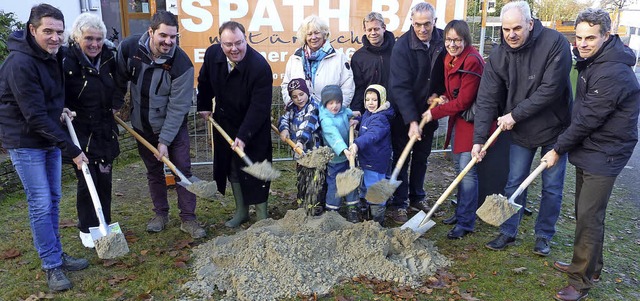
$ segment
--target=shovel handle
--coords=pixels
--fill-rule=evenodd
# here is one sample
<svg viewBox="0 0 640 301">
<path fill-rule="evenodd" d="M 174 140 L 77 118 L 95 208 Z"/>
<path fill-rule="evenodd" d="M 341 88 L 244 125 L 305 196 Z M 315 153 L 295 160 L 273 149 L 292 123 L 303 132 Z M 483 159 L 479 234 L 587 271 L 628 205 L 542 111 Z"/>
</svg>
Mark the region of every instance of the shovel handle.
<svg viewBox="0 0 640 301">
<path fill-rule="evenodd" d="M 121 119 L 118 116 L 114 115 L 114 118 L 118 124 L 119 124 L 132 135 L 135 139 L 141 143 L 157 156 L 159 156 L 160 152 L 144 138 L 134 130 L 130 127 Z M 193 183 L 182 173 L 178 170 L 176 166 L 166 157 L 162 155 L 161 159 L 172 171 L 174 173 L 178 176 L 185 185 L 189 185 Z"/>
<path fill-rule="evenodd" d="M 547 168 L 547 163 L 546 161 L 542 161 L 534 171 L 521 183 L 517 189 L 511 196 L 508 200 L 510 203 L 514 203 L 516 198 L 525 190 L 542 171 Z"/>
<path fill-rule="evenodd" d="M 435 212 L 438 207 L 446 200 L 451 193 L 457 186 L 472 167 L 477 163 L 477 157 L 472 157 L 471 161 L 470 161 L 439 198 L 431 209 L 424 218 L 419 225 L 419 227 L 423 226 L 431 217 Z M 498 127 L 483 146 L 481 151 L 486 151 L 488 148 L 495 140 L 501 132 L 501 129 Z"/>
<path fill-rule="evenodd" d="M 349 128 L 349 146 L 350 146 L 354 143 L 355 137 L 355 132 L 354 134 L 355 129 L 355 125 L 351 125 Z M 348 158 L 350 169 L 356 168 L 355 167 L 355 155 L 351 154 L 353 155 L 348 157 Z"/>
<path fill-rule="evenodd" d="M 102 235 L 105 236 L 108 234 L 106 220 L 104 216 L 98 193 L 94 183 L 89 169 L 87 164 L 83 160 L 82 165 L 82 172 L 93 203 L 95 212 L 99 222 L 99 230 Z M 79 148 L 81 147 L 71 120 L 67 114 L 62 114 L 65 121 L 72 140 L 75 145 Z"/>
<path fill-rule="evenodd" d="M 209 116 L 209 120 L 218 131 L 230 145 L 233 145 L 234 141 L 211 116 Z M 249 159 L 244 151 L 237 147 L 234 150 L 242 159 L 248 166 L 253 165 L 253 162 Z"/>
<path fill-rule="evenodd" d="M 285 140 L 286 143 L 299 155 L 304 155 L 304 154 L 303 150 L 298 147 L 291 139 L 287 137 Z M 271 127 L 274 132 L 279 136 L 280 136 L 280 132 L 276 126 L 272 124 L 271 123 Z"/>
</svg>

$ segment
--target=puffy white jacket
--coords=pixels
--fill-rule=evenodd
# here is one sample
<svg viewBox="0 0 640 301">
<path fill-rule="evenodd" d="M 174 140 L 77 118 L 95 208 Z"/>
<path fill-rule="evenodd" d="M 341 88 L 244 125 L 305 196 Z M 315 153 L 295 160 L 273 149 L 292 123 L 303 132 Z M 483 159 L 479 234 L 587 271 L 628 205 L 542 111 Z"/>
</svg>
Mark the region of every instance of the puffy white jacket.
<svg viewBox="0 0 640 301">
<path fill-rule="evenodd" d="M 348 108 L 354 95 L 355 87 L 352 70 L 346 55 L 332 49 L 332 53 L 329 54 L 320 62 L 315 75 L 315 82 L 311 83 L 307 78 L 307 84 L 311 94 L 321 100 L 321 92 L 324 87 L 328 85 L 336 85 L 340 86 L 343 94 L 343 106 Z M 300 78 L 305 78 L 302 57 L 304 54 L 302 48 L 298 48 L 295 52 L 289 59 L 286 65 L 285 74 L 281 86 L 281 91 L 285 105 L 289 103 L 291 100 L 287 90 L 287 86 L 291 79 Z"/>
</svg>

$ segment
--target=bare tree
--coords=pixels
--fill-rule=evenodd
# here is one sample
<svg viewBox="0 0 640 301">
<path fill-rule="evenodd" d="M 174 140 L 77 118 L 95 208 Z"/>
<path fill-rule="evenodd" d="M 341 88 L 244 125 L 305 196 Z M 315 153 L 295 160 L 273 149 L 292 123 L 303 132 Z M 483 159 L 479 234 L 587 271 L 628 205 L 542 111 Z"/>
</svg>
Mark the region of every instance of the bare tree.
<svg viewBox="0 0 640 301">
<path fill-rule="evenodd" d="M 617 34 L 618 29 L 620 21 L 620 15 L 622 10 L 630 4 L 634 4 L 637 0 L 602 0 L 600 3 L 601 7 L 605 8 L 613 14 L 612 34 Z"/>
<path fill-rule="evenodd" d="M 572 0 L 538 0 L 532 5 L 532 9 L 537 18 L 543 21 L 550 21 L 553 27 L 557 21 L 573 21 L 581 10 L 592 5 L 592 1 L 584 2 L 580 2 Z M 619 1 L 623 0 L 616 0 Z"/>
</svg>

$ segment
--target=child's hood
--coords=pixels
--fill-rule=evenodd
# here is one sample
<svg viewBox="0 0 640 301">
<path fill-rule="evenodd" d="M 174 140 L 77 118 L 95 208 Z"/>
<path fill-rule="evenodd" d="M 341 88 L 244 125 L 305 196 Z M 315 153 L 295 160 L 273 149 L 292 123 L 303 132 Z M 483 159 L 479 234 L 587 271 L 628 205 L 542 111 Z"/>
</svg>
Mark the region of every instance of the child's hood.
<svg viewBox="0 0 640 301">
<path fill-rule="evenodd" d="M 365 98 L 366 100 L 366 95 L 369 91 L 373 90 L 378 93 L 379 99 L 379 106 L 378 110 L 375 111 L 377 112 L 382 110 L 379 109 L 383 108 L 383 105 L 388 103 L 386 90 L 382 85 L 376 84 L 371 84 L 373 85 L 369 85 L 365 91 L 364 99 Z"/>
</svg>

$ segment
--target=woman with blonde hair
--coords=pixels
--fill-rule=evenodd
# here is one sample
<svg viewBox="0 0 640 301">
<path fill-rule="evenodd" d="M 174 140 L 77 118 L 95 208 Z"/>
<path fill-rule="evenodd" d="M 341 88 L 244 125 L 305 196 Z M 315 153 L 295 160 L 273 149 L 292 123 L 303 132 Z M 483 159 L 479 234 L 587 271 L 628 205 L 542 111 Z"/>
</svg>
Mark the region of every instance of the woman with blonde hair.
<svg viewBox="0 0 640 301">
<path fill-rule="evenodd" d="M 288 104 L 291 100 L 287 90 L 287 86 L 292 79 L 299 78 L 304 78 L 310 91 L 310 95 L 320 99 L 320 93 L 325 86 L 330 85 L 336 85 L 341 88 L 344 100 L 343 105 L 348 108 L 354 94 L 355 88 L 353 76 L 348 57 L 343 53 L 334 49 L 329 40 L 330 34 L 328 23 L 314 14 L 304 19 L 297 32 L 297 38 L 300 46 L 289 59 L 287 63 L 284 77 L 281 85 L 284 104 Z"/>
</svg>

